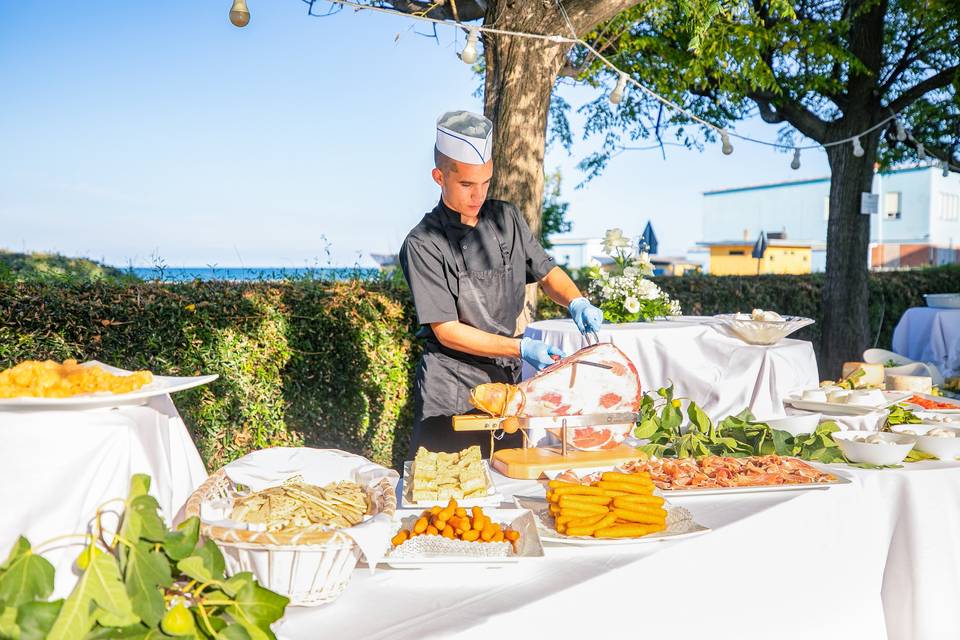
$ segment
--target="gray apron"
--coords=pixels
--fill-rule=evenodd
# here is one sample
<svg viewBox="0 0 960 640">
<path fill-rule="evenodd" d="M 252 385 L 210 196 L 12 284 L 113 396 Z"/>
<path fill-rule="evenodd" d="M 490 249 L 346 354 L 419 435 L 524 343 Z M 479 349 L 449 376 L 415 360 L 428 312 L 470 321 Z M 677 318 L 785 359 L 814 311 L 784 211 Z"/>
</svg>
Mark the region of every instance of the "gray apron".
<svg viewBox="0 0 960 640">
<path fill-rule="evenodd" d="M 521 364 L 518 358 L 483 358 L 448 349 L 433 339 L 427 341 L 416 374 L 414 406 L 414 426 L 411 447 L 411 458 L 420 445 L 431 451 L 457 451 L 477 443 L 489 456 L 489 434 L 485 432 L 453 432 L 451 416 L 474 411 L 468 400 L 470 388 L 483 383 L 500 382 L 514 384 L 519 381 Z M 501 267 L 489 270 L 469 271 L 458 245 L 448 229 L 443 230 L 455 259 L 459 292 L 456 303 L 459 321 L 486 332 L 509 337 L 514 337 L 517 321 L 524 304 L 525 274 L 516 272 L 510 263 L 508 249 L 491 221 L 482 217 L 473 233 L 489 231 L 496 236 L 501 254 Z"/>
</svg>

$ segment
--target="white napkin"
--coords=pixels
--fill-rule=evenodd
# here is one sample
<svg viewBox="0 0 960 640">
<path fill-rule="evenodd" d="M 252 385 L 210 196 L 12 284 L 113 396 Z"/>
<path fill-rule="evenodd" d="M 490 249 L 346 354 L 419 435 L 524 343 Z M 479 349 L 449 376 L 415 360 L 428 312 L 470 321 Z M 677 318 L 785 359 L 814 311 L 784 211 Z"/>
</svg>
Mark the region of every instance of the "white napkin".
<svg viewBox="0 0 960 640">
<path fill-rule="evenodd" d="M 234 483 L 245 485 L 256 491 L 281 484 L 290 477 L 301 475 L 306 483 L 322 486 L 332 482 L 350 480 L 362 486 L 366 486 L 386 478 L 395 490 L 400 477 L 396 471 L 377 464 L 361 456 L 333 449 L 293 448 L 270 448 L 253 452 L 225 466 L 225 473 Z M 393 526 L 391 515 L 380 513 L 355 526 L 341 530 L 356 542 L 372 571 L 389 549 Z"/>
</svg>

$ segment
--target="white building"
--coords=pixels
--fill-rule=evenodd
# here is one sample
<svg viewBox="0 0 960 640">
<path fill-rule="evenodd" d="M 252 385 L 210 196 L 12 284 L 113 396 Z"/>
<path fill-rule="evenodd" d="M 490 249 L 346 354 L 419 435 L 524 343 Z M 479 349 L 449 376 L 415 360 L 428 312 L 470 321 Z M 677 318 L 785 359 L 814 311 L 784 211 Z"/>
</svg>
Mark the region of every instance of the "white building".
<svg viewBox="0 0 960 640">
<path fill-rule="evenodd" d="M 952 173 L 945 178 L 939 168 L 925 166 L 893 170 L 874 179 L 873 191 L 880 195 L 879 215 L 871 215 L 871 246 L 870 263 L 874 269 L 943 264 L 960 262 L 960 175 Z M 755 240 L 762 231 L 782 234 L 783 238 L 810 243 L 814 246 L 812 271 L 824 271 L 829 207 L 829 177 L 703 192 L 702 242 L 728 241 L 734 239 Z"/>
</svg>

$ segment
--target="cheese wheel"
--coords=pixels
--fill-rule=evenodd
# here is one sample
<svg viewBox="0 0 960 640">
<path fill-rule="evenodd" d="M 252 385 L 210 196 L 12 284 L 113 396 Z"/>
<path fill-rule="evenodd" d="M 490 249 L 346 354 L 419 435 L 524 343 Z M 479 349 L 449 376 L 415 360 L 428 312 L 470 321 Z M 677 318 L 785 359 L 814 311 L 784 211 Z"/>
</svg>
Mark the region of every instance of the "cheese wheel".
<svg viewBox="0 0 960 640">
<path fill-rule="evenodd" d="M 917 376 L 893 374 L 886 375 L 887 388 L 892 390 L 903 391 L 909 391 L 915 393 L 924 393 L 929 394 L 932 390 L 932 378 L 928 376 Z"/>
<path fill-rule="evenodd" d="M 865 374 L 856 381 L 855 386 L 859 388 L 866 387 L 876 387 L 883 388 L 885 385 L 885 371 L 883 365 L 878 363 L 852 362 L 847 362 L 843 364 L 842 373 L 842 378 L 846 378 L 858 369 L 863 369 Z"/>
</svg>

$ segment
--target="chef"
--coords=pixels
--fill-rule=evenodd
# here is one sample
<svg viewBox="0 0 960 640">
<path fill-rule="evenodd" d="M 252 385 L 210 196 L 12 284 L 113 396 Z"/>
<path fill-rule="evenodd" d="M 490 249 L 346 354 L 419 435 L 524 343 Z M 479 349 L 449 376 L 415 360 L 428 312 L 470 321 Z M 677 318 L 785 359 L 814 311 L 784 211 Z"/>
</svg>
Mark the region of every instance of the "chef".
<svg viewBox="0 0 960 640">
<path fill-rule="evenodd" d="M 529 229 L 520 210 L 509 202 L 486 198 L 493 171 L 492 152 L 493 123 L 483 116 L 465 111 L 444 113 L 437 121 L 432 177 L 442 191 L 439 203 L 409 232 L 400 251 L 400 264 L 411 291 L 420 328 L 417 335 L 426 341 L 417 370 L 414 392 L 414 422 L 411 453 L 421 445 L 432 451 L 456 451 L 477 443 L 489 454 L 489 435 L 485 432 L 454 432 L 451 416 L 470 412 L 469 391 L 473 386 L 490 382 L 518 383 L 522 359 L 539 371 L 564 355 L 560 349 L 529 337 L 517 338 L 517 323 L 525 302 L 525 284 L 538 282 L 549 297 L 566 308 L 582 333 L 599 330 L 604 314 L 584 298 L 573 281 L 544 250 Z M 504 441 L 505 446 L 518 446 L 518 441 Z"/>
</svg>

